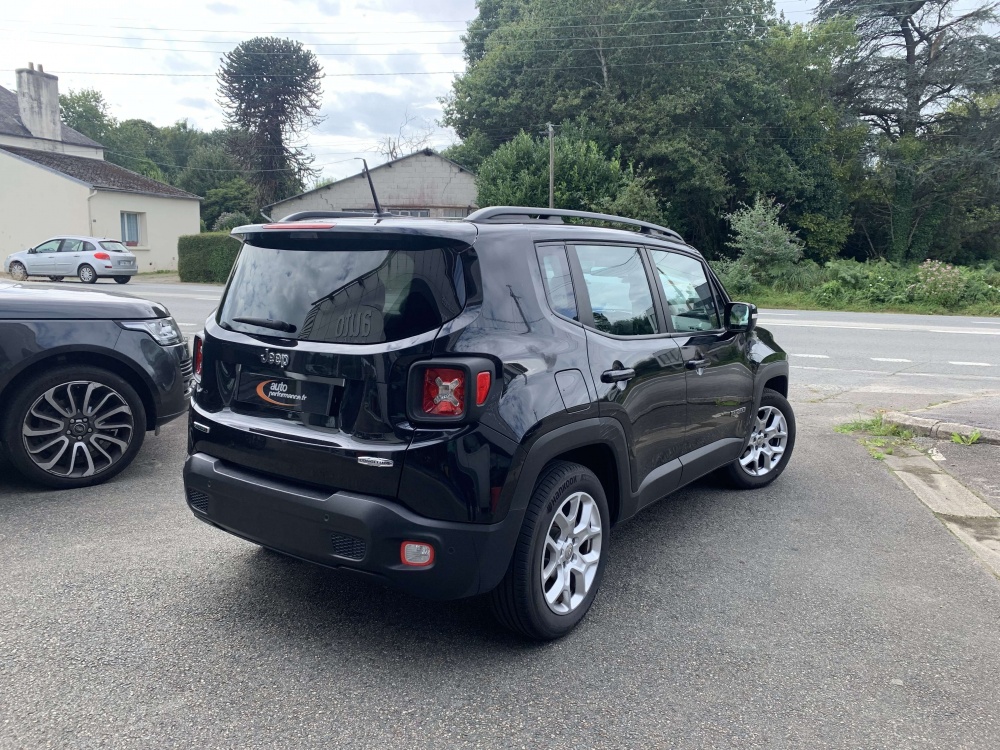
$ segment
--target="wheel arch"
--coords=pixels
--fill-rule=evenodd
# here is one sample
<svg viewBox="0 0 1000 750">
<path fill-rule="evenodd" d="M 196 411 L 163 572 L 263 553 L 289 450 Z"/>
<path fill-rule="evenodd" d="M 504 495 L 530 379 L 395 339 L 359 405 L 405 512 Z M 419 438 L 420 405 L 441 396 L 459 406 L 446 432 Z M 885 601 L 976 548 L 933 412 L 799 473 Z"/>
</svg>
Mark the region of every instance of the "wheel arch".
<svg viewBox="0 0 1000 750">
<path fill-rule="evenodd" d="M 145 411 L 147 430 L 155 428 L 157 411 L 152 389 L 143 376 L 130 365 L 106 350 L 81 348 L 62 350 L 49 350 L 29 362 L 4 384 L 2 390 L 2 400 L 3 408 L 0 412 L 0 420 L 6 419 L 6 405 L 11 400 L 8 396 L 47 370 L 65 365 L 91 366 L 105 369 L 121 377 L 133 387 L 141 400 Z"/>
<path fill-rule="evenodd" d="M 559 460 L 577 463 L 594 472 L 606 493 L 612 525 L 620 518 L 623 506 L 629 497 L 630 467 L 626 439 L 621 425 L 615 419 L 595 417 L 556 428 L 534 439 L 525 450 L 525 456 L 513 492 L 512 511 L 522 510 L 527 506 L 541 476 L 545 469 L 551 462 Z"/>
</svg>

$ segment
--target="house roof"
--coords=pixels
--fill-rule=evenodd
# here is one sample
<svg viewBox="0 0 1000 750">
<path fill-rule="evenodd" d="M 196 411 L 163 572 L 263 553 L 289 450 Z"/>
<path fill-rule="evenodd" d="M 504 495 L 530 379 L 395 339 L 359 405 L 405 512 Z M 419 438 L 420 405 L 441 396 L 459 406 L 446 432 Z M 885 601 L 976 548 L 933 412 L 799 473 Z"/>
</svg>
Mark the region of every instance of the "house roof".
<svg viewBox="0 0 1000 750">
<path fill-rule="evenodd" d="M 33 137 L 31 133 L 21 120 L 17 94 L 0 86 L 0 134 L 5 135 L 29 138 Z M 61 124 L 61 140 L 67 144 L 97 148 L 103 148 L 102 144 L 93 140 L 64 124 Z"/>
<path fill-rule="evenodd" d="M 389 161 L 369 169 L 369 173 L 374 173 L 384 168 L 390 167 L 398 163 L 417 156 L 433 156 L 452 165 L 461 171 L 476 176 L 469 169 L 447 158 L 430 148 L 425 148 L 412 153 Z M 300 197 L 324 190 L 349 180 L 365 176 L 363 171 L 353 175 L 327 183 L 318 187 L 275 202 L 264 207 L 265 210 Z"/>
<path fill-rule="evenodd" d="M 177 198 L 199 199 L 199 197 L 175 187 L 146 177 L 101 159 L 81 157 L 58 153 L 0 145 L 0 150 L 22 159 L 33 162 L 44 168 L 57 172 L 86 184 L 93 189 L 146 194 Z"/>
</svg>

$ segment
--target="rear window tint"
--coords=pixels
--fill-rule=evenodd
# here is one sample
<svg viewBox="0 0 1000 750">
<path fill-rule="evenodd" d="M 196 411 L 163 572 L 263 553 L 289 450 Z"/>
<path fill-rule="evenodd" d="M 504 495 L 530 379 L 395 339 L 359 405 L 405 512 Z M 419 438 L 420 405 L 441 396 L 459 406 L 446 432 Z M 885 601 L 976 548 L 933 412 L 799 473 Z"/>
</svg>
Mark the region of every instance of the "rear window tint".
<svg viewBox="0 0 1000 750">
<path fill-rule="evenodd" d="M 459 252 L 452 248 L 400 249 L 316 249 L 317 243 L 300 243 L 297 250 L 262 247 L 247 243 L 241 251 L 219 311 L 219 321 L 234 330 L 328 343 L 367 344 L 399 340 L 433 330 L 460 314 L 465 300 L 464 276 Z M 251 318 L 282 322 L 296 327 L 293 334 L 235 320 Z"/>
<path fill-rule="evenodd" d="M 116 241 L 101 241 L 100 244 L 102 248 L 110 252 L 127 253 L 131 251 L 120 242 Z"/>
</svg>

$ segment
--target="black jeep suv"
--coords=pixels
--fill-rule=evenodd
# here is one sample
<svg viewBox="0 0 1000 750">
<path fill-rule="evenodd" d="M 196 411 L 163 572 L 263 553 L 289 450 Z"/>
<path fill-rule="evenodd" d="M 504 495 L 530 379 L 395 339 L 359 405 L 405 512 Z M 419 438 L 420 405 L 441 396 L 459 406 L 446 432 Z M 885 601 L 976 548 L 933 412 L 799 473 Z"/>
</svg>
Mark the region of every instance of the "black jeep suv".
<svg viewBox="0 0 1000 750">
<path fill-rule="evenodd" d="M 240 227 L 243 244 L 218 311 L 195 342 L 196 392 L 192 400 L 185 482 L 187 501 L 199 519 L 258 544 L 314 563 L 363 573 L 419 595 L 453 599 L 489 592 L 500 621 L 531 638 L 563 636 L 582 619 L 595 597 L 606 561 L 611 528 L 667 494 L 718 468 L 738 487 L 760 487 L 776 479 L 790 460 L 796 426 L 787 399 L 787 356 L 756 323 L 754 307 L 731 301 L 700 254 L 669 229 L 618 217 L 558 210 L 500 207 L 480 210 L 458 221 L 304 213 L 273 224 Z M 637 230 L 592 226 L 598 221 Z"/>
</svg>

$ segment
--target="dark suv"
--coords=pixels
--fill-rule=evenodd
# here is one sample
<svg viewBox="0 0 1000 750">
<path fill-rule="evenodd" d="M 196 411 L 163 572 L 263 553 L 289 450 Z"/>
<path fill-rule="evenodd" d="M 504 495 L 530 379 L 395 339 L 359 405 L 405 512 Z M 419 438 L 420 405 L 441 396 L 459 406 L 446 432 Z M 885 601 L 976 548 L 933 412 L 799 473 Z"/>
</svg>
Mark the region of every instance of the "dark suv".
<svg viewBox="0 0 1000 750">
<path fill-rule="evenodd" d="M 362 573 L 422 596 L 455 599 L 490 592 L 495 612 L 503 623 L 533 639 L 563 636 L 584 617 L 599 587 L 612 527 L 674 490 L 720 467 L 737 487 L 762 487 L 783 472 L 793 448 L 796 422 L 787 402 L 787 358 L 768 332 L 755 327 L 755 308 L 731 301 L 700 254 L 669 229 L 618 217 L 569 211 L 503 207 L 484 209 L 458 221 L 306 213 L 233 231 L 244 242 L 219 308 L 195 343 L 196 392 L 192 401 L 185 479 L 187 501 L 198 518 L 252 542 L 314 563 Z M 596 221 L 634 228 L 638 231 L 592 226 Z"/>
<path fill-rule="evenodd" d="M 26 477 L 55 488 L 76 488 L 104 482 L 126 468 L 141 448 L 146 432 L 151 431 L 187 412 L 193 377 L 189 347 L 175 321 L 162 305 L 122 295 L 51 289 L 0 282 L 0 439 L 11 462 Z"/>
</svg>

